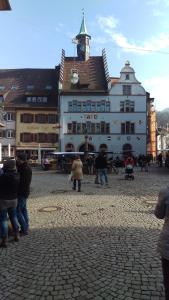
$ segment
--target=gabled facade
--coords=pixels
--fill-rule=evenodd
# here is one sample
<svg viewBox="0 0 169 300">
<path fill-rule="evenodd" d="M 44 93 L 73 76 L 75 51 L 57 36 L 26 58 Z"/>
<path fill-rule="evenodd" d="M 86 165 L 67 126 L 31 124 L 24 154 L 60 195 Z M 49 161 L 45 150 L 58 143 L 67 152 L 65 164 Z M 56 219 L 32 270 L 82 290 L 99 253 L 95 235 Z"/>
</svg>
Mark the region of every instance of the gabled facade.
<svg viewBox="0 0 169 300">
<path fill-rule="evenodd" d="M 61 151 L 82 151 L 86 150 L 94 151 L 98 151 L 98 148 L 107 135 L 110 133 L 109 125 L 105 119 L 105 113 L 110 110 L 110 103 L 108 97 L 108 84 L 109 80 L 107 72 L 106 58 L 105 51 L 102 52 L 102 56 L 91 56 L 89 51 L 90 47 L 89 42 L 91 37 L 87 33 L 84 16 L 83 18 L 79 34 L 76 36 L 77 42 L 77 57 L 66 57 L 63 49 L 62 53 L 59 82 L 60 92 L 60 122 L 61 126 L 60 131 L 60 141 Z"/>
<path fill-rule="evenodd" d="M 120 153 L 124 156 L 132 153 L 133 155 L 146 154 L 147 140 L 147 104 L 146 93 L 145 89 L 141 85 L 141 84 L 136 78 L 134 69 L 131 67 L 129 62 L 127 61 L 122 69 L 120 74 L 120 78 L 113 84 L 109 94 L 109 98 L 111 103 L 111 142 L 109 142 L 109 148 L 112 148 L 111 151 Z"/>
</svg>

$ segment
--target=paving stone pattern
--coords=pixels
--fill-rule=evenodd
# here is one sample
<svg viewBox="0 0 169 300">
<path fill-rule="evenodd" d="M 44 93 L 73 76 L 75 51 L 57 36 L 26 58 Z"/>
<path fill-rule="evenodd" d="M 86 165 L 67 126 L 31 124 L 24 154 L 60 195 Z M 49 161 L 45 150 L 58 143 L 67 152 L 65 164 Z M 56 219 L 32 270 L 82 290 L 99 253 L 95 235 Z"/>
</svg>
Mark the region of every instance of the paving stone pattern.
<svg viewBox="0 0 169 300">
<path fill-rule="evenodd" d="M 36 300 L 70 299 L 85 300 L 89 299 L 100 300 L 129 300 L 133 299 L 152 300 L 164 300 L 164 295 L 160 259 L 156 251 L 157 240 L 163 221 L 156 219 L 153 214 L 154 205 L 160 188 L 169 183 L 169 170 L 152 167 L 148 173 L 135 170 L 135 181 L 125 181 L 122 169 L 118 175 L 109 175 L 109 186 L 103 188 L 94 183 L 94 176 L 85 175 L 82 185 L 82 192 L 73 191 L 66 175 L 49 172 L 34 170 L 30 197 L 28 203 L 30 214 L 30 223 L 31 227 L 29 235 L 21 238 L 19 243 L 8 242 L 8 249 L 0 249 L 0 300 L 7 300 Z"/>
</svg>

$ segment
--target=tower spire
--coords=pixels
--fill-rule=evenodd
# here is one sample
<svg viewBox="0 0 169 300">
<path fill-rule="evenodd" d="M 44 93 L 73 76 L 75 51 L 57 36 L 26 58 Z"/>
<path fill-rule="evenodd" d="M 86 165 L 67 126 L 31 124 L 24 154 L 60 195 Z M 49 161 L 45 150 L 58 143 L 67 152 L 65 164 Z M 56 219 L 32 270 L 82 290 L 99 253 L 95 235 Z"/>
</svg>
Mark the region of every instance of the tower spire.
<svg viewBox="0 0 169 300">
<path fill-rule="evenodd" d="M 87 32 L 86 21 L 85 23 L 84 9 L 82 9 L 82 15 L 83 13 L 82 21 L 79 33 L 76 37 L 77 41 L 78 39 L 77 49 L 77 53 L 79 60 L 85 60 L 85 61 L 89 59 L 90 53 L 90 48 L 89 41 L 91 38 L 91 37 Z"/>
</svg>

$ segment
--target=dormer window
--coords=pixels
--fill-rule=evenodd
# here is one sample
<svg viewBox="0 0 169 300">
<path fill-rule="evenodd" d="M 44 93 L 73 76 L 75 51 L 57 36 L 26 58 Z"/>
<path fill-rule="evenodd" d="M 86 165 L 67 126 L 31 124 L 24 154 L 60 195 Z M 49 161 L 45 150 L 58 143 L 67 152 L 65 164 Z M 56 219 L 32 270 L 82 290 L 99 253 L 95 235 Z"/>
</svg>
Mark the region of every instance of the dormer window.
<svg viewBox="0 0 169 300">
<path fill-rule="evenodd" d="M 73 85 L 77 84 L 79 80 L 79 76 L 78 71 L 77 69 L 72 69 L 71 72 L 71 82 Z"/>
<path fill-rule="evenodd" d="M 34 89 L 34 85 L 27 85 L 27 90 L 33 90 Z"/>
<path fill-rule="evenodd" d="M 130 79 L 129 74 L 126 74 L 126 80 L 129 80 Z"/>
</svg>

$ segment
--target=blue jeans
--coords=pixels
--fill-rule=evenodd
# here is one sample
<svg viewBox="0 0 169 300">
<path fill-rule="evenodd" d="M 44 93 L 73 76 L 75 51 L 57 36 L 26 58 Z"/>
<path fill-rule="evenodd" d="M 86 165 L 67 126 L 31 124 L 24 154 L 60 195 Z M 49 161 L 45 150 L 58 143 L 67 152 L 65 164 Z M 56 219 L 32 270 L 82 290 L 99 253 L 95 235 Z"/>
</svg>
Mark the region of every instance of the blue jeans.
<svg viewBox="0 0 169 300">
<path fill-rule="evenodd" d="M 18 221 L 20 225 L 22 233 L 23 232 L 27 232 L 29 228 L 29 220 L 27 206 L 27 199 L 25 197 L 21 196 L 18 197 L 17 213 Z"/>
<path fill-rule="evenodd" d="M 13 229 L 13 230 L 15 233 L 19 232 L 19 226 L 17 218 L 16 208 L 5 208 L 7 209 L 0 210 L 0 237 L 3 238 L 8 236 L 8 215 Z"/>
<path fill-rule="evenodd" d="M 101 185 L 105 184 L 103 183 L 108 184 L 107 169 L 105 168 L 101 169 L 98 169 L 98 173 L 100 180 Z"/>
</svg>

